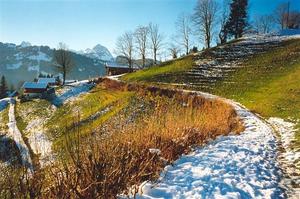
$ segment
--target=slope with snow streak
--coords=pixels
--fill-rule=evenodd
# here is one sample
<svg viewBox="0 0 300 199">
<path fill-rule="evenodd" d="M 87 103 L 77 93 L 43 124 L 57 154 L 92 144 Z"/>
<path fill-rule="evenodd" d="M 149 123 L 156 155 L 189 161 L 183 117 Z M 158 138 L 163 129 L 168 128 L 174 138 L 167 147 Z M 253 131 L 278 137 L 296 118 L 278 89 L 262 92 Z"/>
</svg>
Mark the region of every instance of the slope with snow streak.
<svg viewBox="0 0 300 199">
<path fill-rule="evenodd" d="M 276 140 L 273 134 L 273 129 L 259 118 L 250 112 L 234 104 L 239 115 L 244 122 L 245 126 L 245 131 L 239 135 L 232 135 L 220 137 L 203 147 L 196 149 L 193 153 L 183 156 L 173 164 L 175 166 L 167 166 L 161 176 L 157 184 L 147 182 L 141 185 L 139 194 L 136 198 L 261 198 L 265 199 L 270 198 L 284 198 L 285 194 L 279 183 L 282 175 L 276 160 L 277 152 Z"/>
<path fill-rule="evenodd" d="M 15 142 L 20 152 L 21 157 L 22 161 L 22 164 L 26 166 L 31 169 L 32 169 L 32 161 L 30 155 L 29 150 L 22 137 L 22 135 L 16 124 L 15 113 L 14 114 L 15 108 L 15 102 L 12 98 L 10 101 L 9 114 L 9 123 L 7 124 L 9 129 L 8 132 L 7 136 L 11 137 Z"/>
</svg>

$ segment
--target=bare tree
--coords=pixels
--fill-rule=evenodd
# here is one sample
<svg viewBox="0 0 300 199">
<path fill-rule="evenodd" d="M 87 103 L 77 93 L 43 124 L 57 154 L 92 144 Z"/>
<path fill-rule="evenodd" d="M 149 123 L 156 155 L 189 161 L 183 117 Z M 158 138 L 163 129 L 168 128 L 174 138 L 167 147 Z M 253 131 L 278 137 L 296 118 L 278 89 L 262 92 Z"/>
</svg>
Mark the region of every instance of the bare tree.
<svg viewBox="0 0 300 199">
<path fill-rule="evenodd" d="M 169 48 L 172 58 L 175 59 L 177 58 L 180 51 L 178 46 L 174 43 L 170 43 L 169 46 Z"/>
<path fill-rule="evenodd" d="M 146 64 L 146 58 L 148 39 L 149 32 L 149 28 L 145 26 L 140 26 L 136 29 L 135 34 L 135 39 L 137 44 L 137 48 L 140 55 L 142 59 L 142 68 L 144 68 Z"/>
<path fill-rule="evenodd" d="M 226 24 L 229 18 L 230 10 L 230 0 L 223 0 L 222 3 L 221 9 L 221 13 L 219 17 L 220 25 L 220 30 L 218 35 L 220 44 L 223 44 L 227 42 L 228 34 L 228 27 L 227 29 Z"/>
<path fill-rule="evenodd" d="M 132 68 L 133 64 L 133 60 L 134 44 L 134 40 L 133 33 L 129 32 L 126 32 L 118 38 L 116 44 L 115 53 L 124 57 L 128 63 L 129 68 Z"/>
<path fill-rule="evenodd" d="M 184 14 L 180 14 L 182 15 L 179 15 L 177 21 L 176 20 L 177 33 L 179 38 L 179 42 L 180 46 L 183 46 L 185 50 L 186 55 L 188 55 L 191 44 L 191 38 L 192 32 L 190 20 L 190 16 Z"/>
<path fill-rule="evenodd" d="M 261 33 L 265 34 L 270 32 L 272 27 L 272 23 L 273 17 L 269 15 L 260 15 L 262 16 L 258 16 L 255 18 L 254 25 L 255 29 L 260 33 Z"/>
<path fill-rule="evenodd" d="M 74 66 L 72 57 L 70 52 L 68 49 L 66 44 L 61 42 L 60 42 L 58 46 L 58 49 L 54 51 L 54 61 L 57 68 L 59 72 L 61 72 L 63 75 L 63 86 L 65 83 L 67 73 L 69 73 L 73 66 Z"/>
<path fill-rule="evenodd" d="M 287 25 L 289 29 L 299 29 L 300 27 L 300 12 L 298 11 L 293 11 L 289 13 L 289 20 Z"/>
<path fill-rule="evenodd" d="M 159 33 L 159 28 L 157 24 L 154 24 L 150 23 L 149 26 L 150 38 L 152 51 L 153 55 L 154 63 L 156 66 L 157 62 L 157 55 L 162 45 L 163 40 L 163 36 Z"/>
<path fill-rule="evenodd" d="M 280 24 L 281 30 L 282 30 L 286 28 L 287 27 L 288 15 L 287 13 L 289 12 L 289 4 L 287 3 L 283 3 L 278 5 L 274 12 L 274 18 L 275 24 L 276 22 L 279 26 Z"/>
<path fill-rule="evenodd" d="M 193 20 L 195 24 L 197 30 L 199 31 L 200 35 L 204 40 L 206 48 L 210 48 L 213 35 L 213 30 L 217 17 L 217 4 L 215 0 L 198 0 L 197 4 L 194 10 Z"/>
</svg>

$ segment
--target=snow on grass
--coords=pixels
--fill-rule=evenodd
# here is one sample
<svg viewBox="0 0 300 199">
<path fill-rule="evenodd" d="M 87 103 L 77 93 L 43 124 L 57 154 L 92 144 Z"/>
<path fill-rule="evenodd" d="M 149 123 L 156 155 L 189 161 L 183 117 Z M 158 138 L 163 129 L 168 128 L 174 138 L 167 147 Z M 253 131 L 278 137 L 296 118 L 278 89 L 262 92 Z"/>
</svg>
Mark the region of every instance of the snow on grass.
<svg viewBox="0 0 300 199">
<path fill-rule="evenodd" d="M 126 75 L 126 73 L 124 74 L 116 75 L 110 76 L 106 76 L 106 78 L 117 81 L 120 81 L 120 78 L 125 75 Z"/>
<path fill-rule="evenodd" d="M 53 104 L 54 104 L 57 106 L 59 106 L 65 103 L 72 101 L 78 97 L 79 95 L 88 92 L 92 87 L 93 89 L 94 85 L 93 83 L 88 83 L 88 80 L 84 80 L 84 81 L 77 82 L 66 85 L 60 90 L 58 92 L 58 96 L 53 100 Z"/>
<path fill-rule="evenodd" d="M 285 156 L 287 160 L 293 163 L 300 158 L 300 152 L 296 152 L 291 149 L 291 143 L 295 138 L 295 132 L 298 130 L 294 127 L 297 125 L 291 122 L 284 121 L 283 119 L 279 118 L 272 117 L 268 119 L 268 122 L 273 125 L 273 127 L 277 130 L 280 135 L 282 144 L 287 153 Z"/>
<path fill-rule="evenodd" d="M 287 183 L 290 187 L 289 188 L 289 195 L 296 195 L 300 197 L 300 175 L 299 171 L 300 165 L 300 151 L 296 151 L 292 147 L 292 142 L 295 141 L 295 132 L 298 130 L 294 127 L 297 125 L 291 122 L 288 122 L 280 118 L 279 118 L 272 117 L 268 119 L 268 121 L 275 129 L 280 135 L 280 139 L 284 150 L 281 153 L 279 158 L 288 176 L 288 178 L 283 180 L 291 182 Z M 298 188 L 297 186 L 293 185 L 298 185 Z"/>
<path fill-rule="evenodd" d="M 38 53 L 34 55 L 28 56 L 28 59 L 32 60 L 43 61 L 51 61 L 51 57 L 50 57 L 46 54 L 40 51 L 38 51 Z"/>
<path fill-rule="evenodd" d="M 22 66 L 22 62 L 17 62 L 19 63 L 11 64 L 7 64 L 6 67 L 8 70 L 12 70 L 20 68 Z"/>
<path fill-rule="evenodd" d="M 174 166 L 167 166 L 156 184 L 148 182 L 143 183 L 140 187 L 138 198 L 235 198 L 285 198 L 283 190 L 280 186 L 281 173 L 276 160 L 277 152 L 276 140 L 273 134 L 273 129 L 259 118 L 250 112 L 235 105 L 237 111 L 245 125 L 245 131 L 238 136 L 234 135 L 225 136 L 220 137 L 203 147 L 196 148 L 191 154 L 184 155 L 174 163 Z"/>
<path fill-rule="evenodd" d="M 32 149 L 34 153 L 39 155 L 39 160 L 42 166 L 46 164 L 47 164 L 48 160 L 51 159 L 52 153 L 52 149 L 51 151 L 52 144 L 47 137 L 43 131 L 39 130 L 34 130 L 28 137 L 28 142 L 30 143 L 31 149 Z"/>
<path fill-rule="evenodd" d="M 4 99 L 0 99 L 0 111 L 4 110 L 7 106 L 9 101 L 10 101 L 10 98 L 2 98 Z"/>
<path fill-rule="evenodd" d="M 14 114 L 15 108 L 15 102 L 12 98 L 10 101 L 9 114 L 9 123 L 7 124 L 9 129 L 8 132 L 7 136 L 12 138 L 15 142 L 20 152 L 23 165 L 27 166 L 28 168 L 32 168 L 32 161 L 30 155 L 29 150 L 24 141 L 22 137 L 22 135 L 16 124 L 15 113 Z"/>
</svg>

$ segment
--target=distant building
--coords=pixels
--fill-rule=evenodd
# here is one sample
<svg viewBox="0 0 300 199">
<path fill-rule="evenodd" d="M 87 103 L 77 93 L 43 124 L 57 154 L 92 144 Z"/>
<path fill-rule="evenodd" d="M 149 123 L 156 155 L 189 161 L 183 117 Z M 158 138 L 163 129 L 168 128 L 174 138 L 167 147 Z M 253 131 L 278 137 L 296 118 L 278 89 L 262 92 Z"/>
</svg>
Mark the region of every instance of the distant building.
<svg viewBox="0 0 300 199">
<path fill-rule="evenodd" d="M 29 82 L 25 82 L 22 87 L 24 90 L 24 94 L 31 94 L 29 95 L 41 94 L 47 91 L 49 87 L 48 83 Z"/>
<path fill-rule="evenodd" d="M 130 69 L 128 65 L 123 65 L 113 62 L 109 63 L 105 63 L 106 75 L 112 76 L 110 75 L 119 75 L 121 74 L 133 72 L 137 70 L 137 67 L 131 68 Z"/>
<path fill-rule="evenodd" d="M 38 78 L 37 84 L 38 83 L 45 83 L 49 85 L 50 86 L 58 85 L 57 84 L 56 78 Z"/>
</svg>

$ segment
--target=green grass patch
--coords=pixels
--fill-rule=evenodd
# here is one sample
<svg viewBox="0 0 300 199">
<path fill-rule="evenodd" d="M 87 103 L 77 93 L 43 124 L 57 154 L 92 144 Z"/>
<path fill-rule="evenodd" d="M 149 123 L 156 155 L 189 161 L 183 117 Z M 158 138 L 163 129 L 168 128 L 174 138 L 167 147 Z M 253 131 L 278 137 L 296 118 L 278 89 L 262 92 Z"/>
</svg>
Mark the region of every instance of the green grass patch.
<svg viewBox="0 0 300 199">
<path fill-rule="evenodd" d="M 82 125 L 76 127 L 64 132 L 61 136 L 54 141 L 53 146 L 54 150 L 59 151 L 57 150 L 62 150 L 66 144 L 68 144 L 72 143 L 78 139 L 81 139 L 89 135 L 94 132 L 104 123 L 114 116 L 118 113 L 128 105 L 131 98 L 134 94 L 133 93 L 125 92 L 122 96 L 120 99 L 119 97 L 117 101 L 115 101 L 111 102 L 110 106 L 111 105 L 109 110 L 102 115 Z"/>
<path fill-rule="evenodd" d="M 9 121 L 8 112 L 9 108 L 9 104 L 5 109 L 0 112 L 0 136 L 2 132 L 3 133 L 5 134 L 8 130 L 8 128 L 7 124 Z"/>
<path fill-rule="evenodd" d="M 182 58 L 165 62 L 157 66 L 155 66 L 142 70 L 132 73 L 127 74 L 121 78 L 123 79 L 121 80 L 128 81 L 135 81 L 133 82 L 139 81 L 143 81 L 147 82 L 156 81 L 162 78 L 161 75 L 169 74 L 178 73 L 185 71 L 192 68 L 193 66 L 193 58 L 192 56 L 188 56 L 183 58 Z"/>
<path fill-rule="evenodd" d="M 93 115 L 122 98 L 129 94 L 127 93 L 129 92 L 113 91 L 106 90 L 97 85 L 96 87 L 86 94 L 74 101 L 63 105 L 63 106 L 59 107 L 45 125 L 45 127 L 50 134 L 52 134 L 51 137 L 56 138 L 61 136 L 61 133 L 70 128 L 76 122 L 88 119 L 89 117 Z"/>
</svg>

